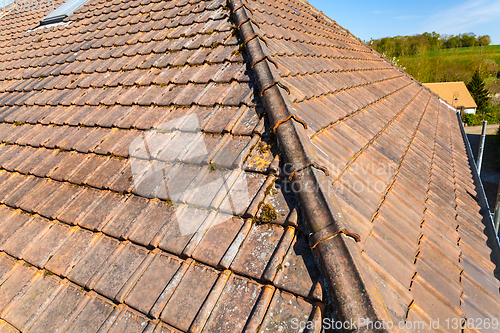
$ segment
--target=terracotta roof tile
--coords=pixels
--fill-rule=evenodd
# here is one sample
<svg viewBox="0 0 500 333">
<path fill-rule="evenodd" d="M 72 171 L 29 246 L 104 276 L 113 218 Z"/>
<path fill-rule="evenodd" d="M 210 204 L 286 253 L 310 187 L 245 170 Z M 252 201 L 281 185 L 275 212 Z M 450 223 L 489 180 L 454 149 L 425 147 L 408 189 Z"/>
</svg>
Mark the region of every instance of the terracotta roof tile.
<svg viewBox="0 0 500 333">
<path fill-rule="evenodd" d="M 102 230 L 106 234 L 119 239 L 125 239 L 133 230 L 136 222 L 142 218 L 149 210 L 150 201 L 144 198 L 134 196 L 130 196 L 127 200 L 119 209 L 111 220 L 108 221 Z"/>
<path fill-rule="evenodd" d="M 87 297 L 78 286 L 68 283 L 63 288 L 41 314 L 29 329 L 34 332 L 45 332 L 51 330 L 65 329 L 69 326 L 71 318 L 83 308 L 88 301 Z"/>
<path fill-rule="evenodd" d="M 103 227 L 113 216 L 116 211 L 127 199 L 127 197 L 116 193 L 107 191 L 100 197 L 98 201 L 94 201 L 92 205 L 85 215 L 81 216 L 78 220 L 78 225 L 79 225 L 92 230 L 100 231 Z"/>
<path fill-rule="evenodd" d="M 48 230 L 52 227 L 53 223 L 45 219 L 36 217 L 27 224 L 26 224 L 24 228 L 7 242 L 4 245 L 4 251 L 18 258 L 22 258 L 37 241 L 41 239 Z"/>
<path fill-rule="evenodd" d="M 243 216 L 254 215 L 256 211 L 251 211 L 259 205 L 252 204 L 254 200 L 261 202 L 264 196 L 258 194 L 264 194 L 267 189 L 262 187 L 265 185 L 266 178 L 264 175 L 254 174 L 249 174 L 242 171 L 228 192 L 226 191 L 222 192 L 222 194 L 227 193 L 220 204 L 219 209 L 226 214 L 232 214 L 238 216 Z"/>
<path fill-rule="evenodd" d="M 9 304 L 14 301 L 18 300 L 21 294 L 22 296 L 26 291 L 40 276 L 37 272 L 36 268 L 28 265 L 17 263 L 12 273 L 2 284 L 0 288 L 0 307 L 2 311 L 9 310 Z"/>
<path fill-rule="evenodd" d="M 99 273 L 102 274 L 102 271 L 109 266 L 123 248 L 124 246 L 114 239 L 104 236 L 99 238 L 97 242 L 91 247 L 68 274 L 68 278 L 82 286 L 91 287 L 96 283 L 95 279 L 100 277 Z"/>
<path fill-rule="evenodd" d="M 264 332 L 283 331 L 287 328 L 290 330 L 294 328 L 288 327 L 294 318 L 298 319 L 298 322 L 306 322 L 311 319 L 310 316 L 313 311 L 313 305 L 301 299 L 283 291 L 276 291 L 269 307 L 269 309 L 260 327 Z"/>
<path fill-rule="evenodd" d="M 75 229 L 72 229 L 68 226 L 64 224 L 58 223 L 54 223 L 49 229 L 24 255 L 25 260 L 29 262 L 38 267 L 43 267 L 48 260 L 53 256 L 56 250 L 71 236 Z"/>
<path fill-rule="evenodd" d="M 112 316 L 108 317 L 107 321 L 102 325 L 106 325 L 103 327 L 109 328 L 109 332 L 117 333 L 120 332 L 128 333 L 137 332 L 143 329 L 148 323 L 147 317 L 129 308 L 123 307 L 119 313 L 116 317 Z"/>
<path fill-rule="evenodd" d="M 56 248 L 56 252 L 51 255 L 45 266 L 50 271 L 61 276 L 66 276 L 69 272 L 79 261 L 94 244 L 96 244 L 102 236 L 98 234 L 94 234 L 84 229 L 74 228 L 72 233 L 65 243 Z"/>
<path fill-rule="evenodd" d="M 5 315 L 6 320 L 21 331 L 25 330 L 33 324 L 38 316 L 50 303 L 56 296 L 63 286 L 57 279 L 51 276 L 44 276 L 39 273 L 38 276 L 22 296 L 9 306 Z"/>
<path fill-rule="evenodd" d="M 349 33 L 303 1 L 252 1 L 232 15 L 236 3 L 219 0 L 117 2 L 87 2 L 60 26 L 33 30 L 45 13 L 9 14 L 1 18 L 0 39 L 0 250 L 0 326 L 2 330 L 145 332 L 287 330 L 293 317 L 318 323 L 333 310 L 342 315 L 343 308 L 325 310 L 325 303 L 331 301 L 322 284 L 336 278 L 328 269 L 323 277 L 313 260 L 311 225 L 332 214 L 347 235 L 360 237 L 358 244 L 342 234 L 316 244 L 314 252 L 326 266 L 333 257 L 323 260 L 325 243 L 342 240 L 360 276 L 363 292 L 340 291 L 344 296 L 369 295 L 376 319 L 427 320 L 446 316 L 496 318 L 498 287 L 490 239 L 475 198 L 479 196 L 455 115 L 425 89 Z M 311 171 L 321 182 L 316 197 L 294 192 L 293 183 Z M 285 110 L 296 117 L 276 127 L 278 106 L 267 98 L 277 91 L 283 99 Z M 309 125 L 302 133 L 298 122 L 292 126 L 299 139 L 285 140 L 281 132 L 297 119 Z M 296 161 L 302 150 L 307 158 L 289 181 L 285 163 Z M 328 197 L 330 215 L 316 208 L 311 216 L 310 207 L 321 202 L 321 193 Z M 267 39 L 252 38 L 243 50 L 240 46 L 249 27 Z M 329 177 L 308 164 L 312 162 L 328 167 Z M 270 77 L 281 84 L 262 91 Z M 266 66 L 273 69 L 269 78 L 261 74 Z M 269 206 L 278 214 L 268 221 Z M 259 23 L 238 21 L 245 15 Z M 341 205 L 342 216 L 333 208 Z"/>
<path fill-rule="evenodd" d="M 218 275 L 216 271 L 210 268 L 196 264 L 192 264 L 182 279 L 163 310 L 160 318 L 167 323 L 186 331 L 189 329 L 195 317 L 211 290 L 217 279 Z"/>
<path fill-rule="evenodd" d="M 95 174 L 95 172 L 99 170 L 99 167 L 103 166 L 107 162 L 108 158 L 103 156 L 97 155 L 87 155 L 87 157 L 83 163 L 76 169 L 71 174 L 67 179 L 71 183 L 80 185 L 85 184 L 85 181 Z"/>
<path fill-rule="evenodd" d="M 267 265 L 273 254 L 270 250 L 276 248 L 280 240 L 284 233 L 284 229 L 277 226 L 267 225 L 257 226 L 257 225 L 253 227 L 242 246 L 231 267 L 236 272 L 253 277 L 260 280 Z"/>
<path fill-rule="evenodd" d="M 126 298 L 126 304 L 144 313 L 149 313 L 153 306 L 156 302 L 160 294 L 162 294 L 167 286 L 181 266 L 181 260 L 163 253 L 158 253 L 150 264 L 146 269 L 141 277 L 137 282 Z"/>
<path fill-rule="evenodd" d="M 116 179 L 122 170 L 126 167 L 127 161 L 123 159 L 115 158 L 111 158 L 106 161 L 104 165 L 95 172 L 86 182 L 90 186 L 98 188 L 100 187 L 105 189 L 110 187 L 111 183 Z"/>
<path fill-rule="evenodd" d="M 56 180 L 63 181 L 67 181 L 81 166 L 87 162 L 88 156 L 83 154 L 80 154 L 76 152 L 72 152 L 65 158 L 59 166 L 47 175 L 49 177 Z"/>
<path fill-rule="evenodd" d="M 314 258 L 305 237 L 298 235 L 292 243 L 281 265 L 278 269 L 274 283 L 279 287 L 306 298 L 314 298 L 321 301 L 325 295 L 322 285 L 321 276 L 313 269 L 309 269 L 315 265 Z"/>
<path fill-rule="evenodd" d="M 25 181 L 18 187 L 6 197 L 2 201 L 6 204 L 12 206 L 17 206 L 27 197 L 37 190 L 41 186 L 42 186 L 45 181 L 44 179 L 36 177 L 27 177 Z"/>
<path fill-rule="evenodd" d="M 230 247 L 237 242 L 237 236 L 244 228 L 245 222 L 238 218 L 228 216 L 224 214 L 219 214 L 215 219 L 210 228 L 207 229 L 200 242 L 197 246 L 192 255 L 196 259 L 208 264 L 213 267 L 219 267 L 222 260 L 229 252 Z"/>
<path fill-rule="evenodd" d="M 134 273 L 137 269 L 143 272 L 144 268 L 141 269 L 141 264 L 147 260 L 148 252 L 142 248 L 128 243 L 127 245 L 109 265 L 96 283 L 94 288 L 99 293 L 111 299 L 120 299 L 122 302 L 124 298 L 122 294 L 126 295 L 135 282 Z"/>
<path fill-rule="evenodd" d="M 213 219 L 213 217 L 209 215 L 208 211 L 194 208 L 187 206 L 181 206 L 176 209 L 176 217 L 179 223 L 172 223 L 164 234 L 164 238 L 159 242 L 158 246 L 164 250 L 175 254 L 180 255 L 193 237 L 196 232 L 200 232 L 204 230 L 203 225 L 208 222 L 208 219 Z M 198 229 L 202 228 L 202 230 Z"/>
<path fill-rule="evenodd" d="M 242 331 L 257 301 L 262 289 L 260 285 L 250 280 L 233 275 L 231 275 L 211 314 L 206 323 L 202 332 L 207 332 L 219 329 L 226 330 L 231 330 Z"/>
</svg>

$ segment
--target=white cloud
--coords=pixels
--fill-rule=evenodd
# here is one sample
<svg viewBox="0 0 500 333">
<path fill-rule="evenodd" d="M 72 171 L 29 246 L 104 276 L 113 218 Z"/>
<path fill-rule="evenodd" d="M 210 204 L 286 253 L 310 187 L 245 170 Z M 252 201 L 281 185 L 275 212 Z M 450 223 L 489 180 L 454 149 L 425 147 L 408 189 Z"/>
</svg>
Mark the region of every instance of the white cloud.
<svg viewBox="0 0 500 333">
<path fill-rule="evenodd" d="M 376 10 L 372 12 L 377 15 L 386 14 L 390 14 L 395 12 L 391 10 Z"/>
<path fill-rule="evenodd" d="M 482 23 L 485 23 L 500 19 L 500 0 L 489 1 L 487 0 L 470 0 L 466 2 L 435 13 L 436 14 L 431 15 L 430 20 L 427 25 L 426 30 L 431 31 L 437 31 L 441 33 L 456 34 L 470 31 L 475 26 Z"/>
</svg>

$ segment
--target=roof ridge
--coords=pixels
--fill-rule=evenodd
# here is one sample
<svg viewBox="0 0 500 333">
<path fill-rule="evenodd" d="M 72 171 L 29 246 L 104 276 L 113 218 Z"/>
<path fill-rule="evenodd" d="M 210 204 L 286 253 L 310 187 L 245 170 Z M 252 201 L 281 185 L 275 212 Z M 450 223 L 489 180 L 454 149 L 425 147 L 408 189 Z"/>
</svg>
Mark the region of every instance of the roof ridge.
<svg viewBox="0 0 500 333">
<path fill-rule="evenodd" d="M 322 270 L 328 283 L 331 295 L 341 320 L 357 323 L 360 318 L 366 318 L 375 323 L 378 319 L 364 283 L 353 259 L 353 255 L 345 242 L 349 239 L 359 239 L 358 235 L 349 231 L 346 224 L 342 221 L 342 217 L 326 176 L 328 175 L 328 169 L 320 165 L 316 152 L 305 131 L 307 124 L 300 119 L 289 95 L 289 90 L 281 81 L 281 77 L 271 66 L 279 66 L 272 58 L 265 39 L 259 32 L 259 25 L 253 18 L 253 11 L 247 6 L 248 0 L 227 0 L 238 32 L 242 40 L 242 46 L 246 49 L 249 65 L 253 69 L 263 103 L 287 166 L 287 175 L 301 190 L 295 193 L 301 203 L 301 207 L 311 233 L 309 237 L 310 246 L 314 249 Z"/>
</svg>

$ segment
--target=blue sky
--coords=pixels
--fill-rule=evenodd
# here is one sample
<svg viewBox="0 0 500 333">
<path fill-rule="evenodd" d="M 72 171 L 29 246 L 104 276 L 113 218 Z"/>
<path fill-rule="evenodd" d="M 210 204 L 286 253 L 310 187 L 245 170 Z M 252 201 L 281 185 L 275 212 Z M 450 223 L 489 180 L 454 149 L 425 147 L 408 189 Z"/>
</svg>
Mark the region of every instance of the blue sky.
<svg viewBox="0 0 500 333">
<path fill-rule="evenodd" d="M 451 1 L 447 0 L 393 1 L 386 0 L 378 1 L 361 0 L 355 1 L 307 0 L 314 6 L 322 11 L 358 37 L 364 40 L 377 39 L 383 37 L 401 35 L 411 35 L 419 33 L 436 31 L 441 34 L 456 34 L 468 32 L 472 32 L 478 35 L 490 34 L 493 44 L 500 44 L 500 0 L 459 0 Z"/>
</svg>

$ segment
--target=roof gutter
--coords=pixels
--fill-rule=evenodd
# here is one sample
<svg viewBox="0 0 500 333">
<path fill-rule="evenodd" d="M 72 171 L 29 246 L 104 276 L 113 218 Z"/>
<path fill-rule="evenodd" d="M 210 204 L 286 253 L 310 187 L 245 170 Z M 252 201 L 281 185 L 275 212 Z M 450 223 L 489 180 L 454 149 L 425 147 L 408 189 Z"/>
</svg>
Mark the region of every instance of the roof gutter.
<svg viewBox="0 0 500 333">
<path fill-rule="evenodd" d="M 492 258 L 497 267 L 495 271 L 495 276 L 500 278 L 500 240 L 498 234 L 495 230 L 494 223 L 490 212 L 490 208 L 487 200 L 482 182 L 478 172 L 474 156 L 460 116 L 460 112 L 457 112 L 457 119 L 466 148 L 470 168 L 472 172 L 474 184 L 476 187 L 478 204 L 481 208 L 480 213 L 483 217 L 483 221 L 482 221 L 486 228 L 486 232 L 485 233 L 488 238 L 488 245 L 492 251 Z"/>
<path fill-rule="evenodd" d="M 315 151 L 305 131 L 306 125 L 299 117 L 288 94 L 288 90 L 280 81 L 280 77 L 273 67 L 278 65 L 273 61 L 264 39 L 259 33 L 258 23 L 254 21 L 252 12 L 244 0 L 227 0 L 233 16 L 233 18 L 249 58 L 249 63 L 254 72 L 271 125 L 276 134 L 281 152 L 291 169 L 289 174 L 295 188 L 301 188 L 296 193 L 301 204 L 301 208 L 311 233 L 309 240 L 326 279 L 340 321 L 358 323 L 359 318 L 368 319 L 367 322 L 379 322 L 365 286 L 346 242 L 357 237 L 344 228 L 337 213 L 334 196 L 329 196 L 329 181 L 326 176 L 328 171 L 316 162 Z M 362 332 L 374 332 L 364 327 L 345 331 Z"/>
</svg>

